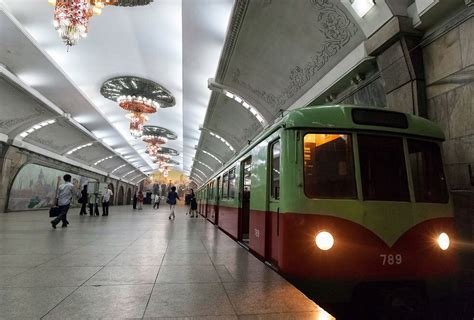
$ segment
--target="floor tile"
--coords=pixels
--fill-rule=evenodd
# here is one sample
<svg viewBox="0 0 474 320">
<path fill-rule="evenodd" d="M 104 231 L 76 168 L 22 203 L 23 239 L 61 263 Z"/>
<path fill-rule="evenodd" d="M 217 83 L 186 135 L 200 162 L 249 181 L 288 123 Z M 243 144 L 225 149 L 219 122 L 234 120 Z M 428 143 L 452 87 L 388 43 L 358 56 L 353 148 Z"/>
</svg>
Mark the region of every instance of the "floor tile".
<svg viewBox="0 0 474 320">
<path fill-rule="evenodd" d="M 75 287 L 61 287 L 57 288 L 0 288 L 0 319 L 38 319 L 44 315 L 68 295 L 76 289 Z"/>
<path fill-rule="evenodd" d="M 70 253 L 65 255 L 64 255 L 50 261 L 43 265 L 47 266 L 78 267 L 104 266 L 110 262 L 116 255 L 110 254 L 78 254 Z"/>
<path fill-rule="evenodd" d="M 167 266 L 163 265 L 160 270 L 159 275 L 158 273 L 157 283 L 203 283 L 220 282 L 220 279 L 215 269 L 212 265 L 210 266 L 203 266 L 199 265 L 195 266 Z"/>
<path fill-rule="evenodd" d="M 39 267 L 23 273 L 6 280 L 2 281 L 1 286 L 4 287 L 58 287 L 79 286 L 95 274 L 101 267 Z"/>
<path fill-rule="evenodd" d="M 80 288 L 61 303 L 48 314 L 44 319 L 106 319 L 142 318 L 142 317 L 152 289 L 152 285 L 132 285 L 128 286 L 102 286 L 98 287 L 92 286 L 85 286 Z"/>
<path fill-rule="evenodd" d="M 298 312 L 317 311 L 317 305 L 307 298 L 298 290 L 288 283 L 280 282 L 275 283 L 271 282 L 229 282 L 223 284 L 230 299 L 238 315 L 251 314 L 273 313 Z"/>
<path fill-rule="evenodd" d="M 32 267 L 37 266 L 57 257 L 57 255 L 52 255 L 46 254 L 42 255 L 34 254 L 24 254 L 26 255 L 18 254 L 8 254 L 4 255 L 0 255 L 0 267 Z"/>
<path fill-rule="evenodd" d="M 159 266 L 163 262 L 164 254 L 155 255 L 139 254 L 132 254 L 122 253 L 107 264 L 107 266 Z"/>
<path fill-rule="evenodd" d="M 87 281 L 85 285 L 120 285 L 143 284 L 154 284 L 160 266 L 113 266 L 111 267 L 105 267 L 95 274 L 91 279 Z"/>
<path fill-rule="evenodd" d="M 166 255 L 163 262 L 163 265 L 194 265 L 192 266 L 201 265 L 212 265 L 212 262 L 209 257 L 207 253 L 176 253 L 171 250 Z"/>
<path fill-rule="evenodd" d="M 201 316 L 234 315 L 234 311 L 221 284 L 214 284 L 209 283 L 205 284 L 157 284 L 154 289 L 149 303 L 144 317 L 172 317 Z"/>
</svg>

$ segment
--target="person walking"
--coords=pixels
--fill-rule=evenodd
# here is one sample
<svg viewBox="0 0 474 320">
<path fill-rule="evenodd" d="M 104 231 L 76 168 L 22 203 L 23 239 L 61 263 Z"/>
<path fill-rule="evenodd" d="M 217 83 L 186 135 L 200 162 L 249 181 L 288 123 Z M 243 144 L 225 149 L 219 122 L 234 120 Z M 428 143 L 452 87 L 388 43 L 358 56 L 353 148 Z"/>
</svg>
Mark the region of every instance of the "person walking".
<svg viewBox="0 0 474 320">
<path fill-rule="evenodd" d="M 102 204 L 102 216 L 108 216 L 109 212 L 110 197 L 114 194 L 113 193 L 109 186 L 108 186 L 103 195 Z"/>
<path fill-rule="evenodd" d="M 180 199 L 178 193 L 176 192 L 176 188 L 177 187 L 173 186 L 168 194 L 167 201 L 167 202 L 170 206 L 170 211 L 169 220 L 171 220 L 171 218 L 175 219 L 175 215 L 174 211 L 177 200 L 179 200 Z"/>
<path fill-rule="evenodd" d="M 159 194 L 155 194 L 154 196 L 154 200 L 153 207 L 155 209 L 159 209 L 160 202 L 161 198 Z"/>
<path fill-rule="evenodd" d="M 190 216 L 191 218 L 195 217 L 198 218 L 197 207 L 197 200 L 195 195 L 193 189 L 191 189 L 190 202 Z"/>
<path fill-rule="evenodd" d="M 80 215 L 87 215 L 87 211 L 88 199 L 88 195 L 87 190 L 88 186 L 89 185 L 85 184 L 81 192 L 81 197 L 79 203 L 80 201 L 81 205 Z"/>
<path fill-rule="evenodd" d="M 142 191 L 139 191 L 137 199 L 138 203 L 138 210 L 142 210 L 143 200 L 144 202 L 144 196 Z"/>
<path fill-rule="evenodd" d="M 190 203 L 191 205 L 191 193 L 187 193 L 185 196 L 186 215 L 191 214 Z M 192 188 L 191 191 L 192 193 Z"/>
<path fill-rule="evenodd" d="M 137 209 L 137 203 L 138 199 L 137 192 L 135 192 L 133 196 L 132 205 L 133 205 L 133 209 Z"/>
<path fill-rule="evenodd" d="M 59 213 L 57 217 L 50 222 L 53 228 L 56 229 L 56 225 L 62 220 L 62 227 L 65 228 L 69 223 L 67 220 L 67 213 L 69 209 L 72 198 L 74 194 L 74 186 L 71 182 L 71 175 L 67 174 L 63 176 L 64 183 L 59 186 L 57 196 L 57 201 L 59 208 Z"/>
</svg>

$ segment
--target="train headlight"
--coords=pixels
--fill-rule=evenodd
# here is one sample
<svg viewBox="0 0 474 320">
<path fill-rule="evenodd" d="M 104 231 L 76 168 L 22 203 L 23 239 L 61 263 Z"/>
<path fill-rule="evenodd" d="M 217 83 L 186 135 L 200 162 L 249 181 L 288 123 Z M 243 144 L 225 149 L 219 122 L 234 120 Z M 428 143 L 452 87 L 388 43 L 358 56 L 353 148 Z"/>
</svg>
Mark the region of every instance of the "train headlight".
<svg viewBox="0 0 474 320">
<path fill-rule="evenodd" d="M 450 245 L 450 241 L 449 237 L 446 233 L 442 232 L 438 237 L 437 242 L 439 246 L 442 250 L 446 250 L 448 249 Z"/>
<path fill-rule="evenodd" d="M 323 231 L 318 233 L 315 239 L 317 247 L 320 249 L 325 251 L 330 249 L 333 247 L 334 243 L 334 239 L 333 237 L 330 233 L 326 231 Z"/>
</svg>

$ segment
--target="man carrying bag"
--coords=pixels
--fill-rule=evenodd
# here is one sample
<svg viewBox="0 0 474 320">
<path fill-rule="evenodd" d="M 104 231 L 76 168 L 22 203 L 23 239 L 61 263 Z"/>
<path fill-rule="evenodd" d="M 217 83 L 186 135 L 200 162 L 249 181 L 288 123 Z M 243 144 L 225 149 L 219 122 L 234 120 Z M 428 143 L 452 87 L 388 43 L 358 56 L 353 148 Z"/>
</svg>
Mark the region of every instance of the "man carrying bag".
<svg viewBox="0 0 474 320">
<path fill-rule="evenodd" d="M 59 212 L 57 217 L 51 221 L 52 228 L 56 229 L 56 225 L 62 220 L 62 228 L 66 227 L 69 223 L 67 220 L 67 213 L 69 209 L 72 198 L 74 194 L 74 186 L 71 182 L 71 175 L 67 174 L 63 177 L 65 182 L 59 186 L 57 196 L 57 200 Z"/>
</svg>

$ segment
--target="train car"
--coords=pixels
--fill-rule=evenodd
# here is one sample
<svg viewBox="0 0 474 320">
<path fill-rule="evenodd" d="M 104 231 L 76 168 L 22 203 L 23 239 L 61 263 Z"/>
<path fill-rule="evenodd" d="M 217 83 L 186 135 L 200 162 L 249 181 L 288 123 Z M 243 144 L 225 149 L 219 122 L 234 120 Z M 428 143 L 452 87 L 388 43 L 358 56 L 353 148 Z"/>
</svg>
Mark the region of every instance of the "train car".
<svg viewBox="0 0 474 320">
<path fill-rule="evenodd" d="M 205 186 L 209 190 L 215 182 L 215 200 L 208 200 L 208 204 L 218 205 L 218 226 L 290 280 L 314 287 L 318 301 L 349 301 L 356 295 L 368 292 L 389 293 L 394 300 L 406 295 L 407 290 L 420 295 L 433 295 L 449 290 L 456 271 L 455 255 L 453 246 L 454 230 L 453 210 L 444 173 L 440 149 L 445 134 L 433 123 L 417 116 L 376 108 L 337 105 L 329 106 L 307 107 L 291 111 L 255 138 L 253 142 L 213 175 Z"/>
</svg>

